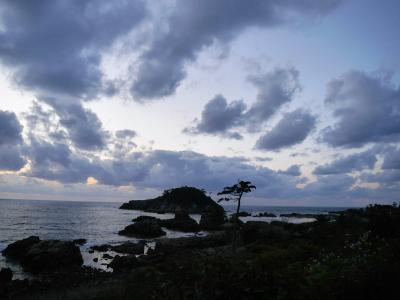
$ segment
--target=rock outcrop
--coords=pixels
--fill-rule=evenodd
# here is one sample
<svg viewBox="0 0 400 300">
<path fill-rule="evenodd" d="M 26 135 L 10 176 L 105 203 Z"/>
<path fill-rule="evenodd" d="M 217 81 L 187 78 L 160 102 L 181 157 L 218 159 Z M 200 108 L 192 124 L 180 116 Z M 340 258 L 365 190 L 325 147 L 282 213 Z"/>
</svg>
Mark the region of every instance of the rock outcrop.
<svg viewBox="0 0 400 300">
<path fill-rule="evenodd" d="M 160 225 L 169 229 L 176 230 L 184 232 L 196 232 L 200 230 L 200 226 L 199 225 L 195 220 L 191 218 L 187 212 L 179 208 L 180 209 L 177 209 L 175 213 L 175 217 L 173 219 L 159 220 Z"/>
<path fill-rule="evenodd" d="M 142 238 L 151 238 L 158 237 L 162 236 L 166 234 L 162 229 L 159 223 L 159 221 L 150 219 L 146 219 L 146 220 L 141 221 L 133 223 L 134 224 L 129 225 L 119 232 L 120 235 L 130 236 Z"/>
<path fill-rule="evenodd" d="M 225 213 L 223 208 L 222 207 L 208 206 L 202 214 L 201 217 L 200 221 L 200 225 L 201 229 L 208 230 L 218 230 L 225 221 Z"/>
<path fill-rule="evenodd" d="M 79 247 L 70 241 L 48 240 L 41 240 L 37 237 L 29 237 L 29 238 L 21 240 L 11 244 L 3 251 L 3 255 L 18 261 L 24 269 L 33 273 L 39 273 L 67 269 L 75 267 L 80 267 L 83 263 L 83 259 Z"/>
<path fill-rule="evenodd" d="M 193 187 L 181 187 L 164 191 L 163 195 L 153 199 L 143 200 L 132 200 L 127 203 L 125 203 L 119 208 L 123 209 L 140 210 L 149 212 L 166 213 L 164 212 L 174 213 L 178 207 L 190 213 L 201 213 L 205 211 L 208 206 L 222 207 L 206 195 L 204 191 Z"/>
<path fill-rule="evenodd" d="M 30 237 L 17 241 L 7 246 L 2 252 L 3 256 L 4 256 L 18 260 L 19 259 L 27 252 L 29 248 L 35 244 L 40 242 L 40 241 L 39 237 L 35 236 L 30 236 Z"/>
</svg>

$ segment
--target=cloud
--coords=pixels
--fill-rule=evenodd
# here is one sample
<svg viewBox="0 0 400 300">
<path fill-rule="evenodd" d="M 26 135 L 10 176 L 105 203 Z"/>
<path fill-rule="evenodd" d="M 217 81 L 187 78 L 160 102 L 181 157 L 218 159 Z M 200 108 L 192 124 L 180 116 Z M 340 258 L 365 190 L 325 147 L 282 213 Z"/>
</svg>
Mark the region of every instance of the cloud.
<svg viewBox="0 0 400 300">
<path fill-rule="evenodd" d="M 277 68 L 272 71 L 265 74 L 260 74 L 256 76 L 251 76 L 249 80 L 258 88 L 257 100 L 246 113 L 244 117 L 247 121 L 250 128 L 257 128 L 261 124 L 270 119 L 278 110 L 283 104 L 291 102 L 297 93 L 301 88 L 299 81 L 299 71 L 291 67 L 292 68 Z"/>
<path fill-rule="evenodd" d="M 293 165 L 289 167 L 288 168 L 288 169 L 284 171 L 278 171 L 278 173 L 287 175 L 292 176 L 299 176 L 301 175 L 300 166 L 298 165 Z"/>
<path fill-rule="evenodd" d="M 284 148 L 286 148 L 302 142 L 306 139 L 308 135 L 315 127 L 316 119 L 313 115 L 300 109 L 299 109 L 292 112 L 285 114 L 281 120 L 269 131 L 265 134 L 260 137 L 256 143 L 255 148 L 261 150 L 265 150 L 278 151 Z"/>
<path fill-rule="evenodd" d="M 148 14 L 143 1 L 133 1 L 119 0 L 110 2 L 105 0 L 72 1 L 54 0 L 43 0 L 38 2 L 5 0 L 0 2 L 0 17 L 2 21 L 0 35 L 0 62 L 12 68 L 15 82 L 19 85 L 42 94 L 63 94 L 68 96 L 90 98 L 97 94 L 102 88 L 103 75 L 99 67 L 103 50 L 108 48 L 120 37 L 130 32 Z"/>
<path fill-rule="evenodd" d="M 364 152 L 354 154 L 339 158 L 328 164 L 321 166 L 316 167 L 313 173 L 319 175 L 339 174 L 348 173 L 355 171 L 361 171 L 365 169 L 373 169 L 377 160 L 376 155 L 377 153 L 375 149 L 371 149 Z"/>
<path fill-rule="evenodd" d="M 63 183 L 82 183 L 86 182 L 87 178 L 95 174 L 98 176 L 102 176 L 103 172 L 102 167 L 96 165 L 96 163 L 83 155 L 79 155 L 72 152 L 68 146 L 64 144 L 51 143 L 41 140 L 32 139 L 28 151 L 31 162 L 30 169 L 23 173 L 24 176 L 56 181 Z"/>
<path fill-rule="evenodd" d="M 115 134 L 116 137 L 120 139 L 131 139 L 137 136 L 137 133 L 133 130 L 125 129 L 123 130 L 118 130 Z"/>
<path fill-rule="evenodd" d="M 319 1 L 301 0 L 278 1 L 266 0 L 259 0 L 247 2 L 237 0 L 233 1 L 229 0 L 217 1 L 210 0 L 198 1 L 190 1 L 178 0 L 170 11 L 166 23 L 153 33 L 153 39 L 148 49 L 140 56 L 137 77 L 132 86 L 131 91 L 135 100 L 140 101 L 172 95 L 186 76 L 185 65 L 195 60 L 200 52 L 205 48 L 215 43 L 226 45 L 244 30 L 250 27 L 263 27 L 268 28 L 289 23 L 304 17 L 312 17 L 328 13 L 339 4 L 341 0 L 323 0 Z"/>
<path fill-rule="evenodd" d="M 37 104 L 33 107 L 31 112 L 27 117 L 32 122 L 31 126 L 41 122 L 48 130 L 52 125 L 57 130 L 50 135 L 58 142 L 71 143 L 76 147 L 83 150 L 100 150 L 106 148 L 109 133 L 103 129 L 102 123 L 99 119 L 96 114 L 87 109 L 84 108 L 81 103 L 71 103 L 53 98 L 43 97 L 42 99 L 52 110 L 45 112 L 41 106 Z"/>
<path fill-rule="evenodd" d="M 17 118 L 15 114 L 11 112 L 0 110 L 0 170 L 15 171 L 19 170 L 26 164 L 26 160 L 22 155 L 21 149 L 21 145 L 23 142 L 21 132 L 22 134 L 22 127 Z"/>
<path fill-rule="evenodd" d="M 388 170 L 393 169 L 400 170 L 400 148 L 391 148 L 386 154 L 383 162 L 382 169 L 384 169 Z"/>
<path fill-rule="evenodd" d="M 203 134 L 219 135 L 240 140 L 242 137 L 239 133 L 229 131 L 234 127 L 242 125 L 244 121 L 243 116 L 246 106 L 243 101 L 240 100 L 232 102 L 228 104 L 225 98 L 221 95 L 217 95 L 207 103 L 202 112 L 201 119 L 195 127 L 185 129 L 184 132 L 196 134 L 202 133 Z"/>
<path fill-rule="evenodd" d="M 286 103 L 291 102 L 296 94 L 300 90 L 299 73 L 296 69 L 290 67 L 288 68 L 276 68 L 269 72 L 262 74 L 258 74 L 255 76 L 251 76 L 250 80 L 256 87 L 258 91 L 257 99 L 248 110 L 246 104 L 241 100 L 233 101 L 228 104 L 226 98 L 221 95 L 217 95 L 206 104 L 203 110 L 199 121 L 195 120 L 196 126 L 187 128 L 183 132 L 194 134 L 205 134 L 218 135 L 222 137 L 237 139 L 242 139 L 242 135 L 237 132 L 230 131 L 236 127 L 245 126 L 247 130 L 252 132 L 260 130 L 261 126 L 266 122 Z"/>
<path fill-rule="evenodd" d="M 340 78 L 332 80 L 328 85 L 327 89 L 326 104 L 333 106 L 333 114 L 337 118 L 337 122 L 332 126 L 326 127 L 322 132 L 322 140 L 335 147 L 359 147 L 368 143 L 381 142 L 400 142 L 400 89 L 393 84 L 390 77 L 379 75 L 372 75 L 359 71 L 352 71 L 345 74 Z"/>
</svg>

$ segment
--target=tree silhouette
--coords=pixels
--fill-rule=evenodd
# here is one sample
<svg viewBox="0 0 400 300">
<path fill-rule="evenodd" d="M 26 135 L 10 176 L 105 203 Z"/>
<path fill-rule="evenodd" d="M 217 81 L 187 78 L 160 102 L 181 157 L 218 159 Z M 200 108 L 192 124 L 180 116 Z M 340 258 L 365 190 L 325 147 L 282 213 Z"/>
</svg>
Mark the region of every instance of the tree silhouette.
<svg viewBox="0 0 400 300">
<path fill-rule="evenodd" d="M 244 194 L 253 191 L 251 190 L 257 188 L 249 181 L 242 181 L 238 180 L 238 183 L 231 186 L 224 187 L 223 191 L 218 193 L 218 195 L 225 195 L 221 198 L 217 202 L 228 201 L 236 201 L 237 203 L 236 213 L 234 218 L 234 222 L 232 240 L 232 248 L 234 252 L 236 251 L 237 241 L 237 232 L 239 228 L 239 215 L 241 203 L 241 200 Z"/>
<path fill-rule="evenodd" d="M 218 202 L 225 201 L 236 201 L 237 203 L 236 216 L 237 219 L 240 211 L 241 201 L 243 194 L 248 193 L 252 191 L 252 189 L 256 189 L 257 188 L 253 185 L 252 185 L 250 181 L 238 181 L 238 183 L 231 186 L 224 187 L 223 191 L 218 193 L 218 195 L 226 195 L 226 196 L 219 199 Z"/>
</svg>

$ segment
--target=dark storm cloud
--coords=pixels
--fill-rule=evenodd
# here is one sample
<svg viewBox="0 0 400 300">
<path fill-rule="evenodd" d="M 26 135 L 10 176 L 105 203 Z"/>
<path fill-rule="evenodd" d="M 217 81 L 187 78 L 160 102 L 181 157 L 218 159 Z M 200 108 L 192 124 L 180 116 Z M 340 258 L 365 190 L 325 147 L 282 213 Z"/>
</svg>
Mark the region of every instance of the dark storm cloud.
<svg viewBox="0 0 400 300">
<path fill-rule="evenodd" d="M 0 110 L 0 146 L 7 144 L 17 144 L 21 142 L 22 140 L 21 131 L 22 133 L 22 127 L 17 118 L 15 114 L 16 113 Z"/>
<path fill-rule="evenodd" d="M 395 149 L 395 148 L 388 150 L 384 158 L 382 168 L 387 170 L 394 169 L 400 170 L 400 148 Z"/>
<path fill-rule="evenodd" d="M 391 78 L 387 76 L 371 75 L 358 71 L 352 71 L 342 76 L 341 78 L 333 80 L 328 84 L 328 90 L 325 102 L 334 107 L 334 116 L 338 119 L 337 123 L 322 130 L 322 139 L 326 142 L 333 146 L 348 147 L 359 147 L 371 142 L 400 142 L 400 88 L 391 82 Z"/>
<path fill-rule="evenodd" d="M 278 151 L 284 148 L 286 148 L 302 142 L 306 139 L 309 133 L 313 130 L 315 126 L 316 120 L 315 116 L 312 115 L 299 109 L 298 110 L 285 114 L 281 120 L 269 131 L 265 134 L 260 137 L 256 143 L 255 149 L 264 150 Z"/>
<path fill-rule="evenodd" d="M 244 121 L 243 116 L 246 106 L 243 101 L 240 100 L 232 102 L 228 104 L 225 98 L 221 95 L 217 95 L 207 103 L 202 112 L 201 119 L 195 127 L 186 129 L 185 132 L 197 134 L 199 133 L 223 136 L 236 139 L 241 139 L 242 137 L 239 133 L 228 131 L 232 128 L 243 124 Z"/>
<path fill-rule="evenodd" d="M 65 129 L 68 134 L 68 139 L 78 148 L 85 150 L 99 150 L 105 148 L 107 143 L 108 133 L 103 130 L 101 121 L 99 119 L 96 114 L 85 108 L 79 103 L 63 103 L 60 101 L 55 101 L 52 99 L 45 99 L 46 103 L 52 107 L 59 118 L 59 124 Z"/>
<path fill-rule="evenodd" d="M 373 169 L 377 160 L 376 156 L 377 152 L 373 149 L 363 152 L 354 154 L 344 157 L 339 158 L 328 164 L 322 166 L 318 166 L 314 171 L 314 174 L 321 175 L 337 174 L 353 172 L 354 171 L 360 171 L 364 169 Z"/>
<path fill-rule="evenodd" d="M 274 115 L 283 104 L 291 102 L 296 94 L 301 88 L 299 81 L 299 71 L 293 68 L 277 68 L 268 73 L 256 76 L 252 76 L 249 80 L 258 88 L 257 100 L 246 113 L 244 117 L 246 118 L 249 128 L 257 128 L 259 125 L 268 120 Z"/>
<path fill-rule="evenodd" d="M 262 125 L 272 117 L 285 103 L 289 103 L 294 99 L 296 92 L 301 89 L 299 81 L 299 72 L 293 68 L 276 68 L 269 72 L 255 76 L 251 76 L 250 80 L 257 87 L 257 99 L 247 111 L 246 105 L 242 100 L 234 101 L 228 104 L 225 98 L 221 95 L 217 95 L 206 104 L 202 112 L 201 118 L 194 128 L 188 128 L 183 131 L 187 133 L 218 135 L 224 137 L 236 139 L 240 139 L 243 137 L 237 132 L 231 132 L 232 129 L 239 126 L 244 126 L 250 131 L 258 131 Z"/>
<path fill-rule="evenodd" d="M 137 77 L 131 88 L 135 100 L 155 99 L 173 94 L 186 75 L 185 70 L 185 64 L 195 60 L 200 51 L 216 42 L 223 44 L 227 44 L 245 29 L 253 26 L 264 27 L 272 27 L 291 22 L 305 16 L 309 17 L 328 13 L 339 4 L 341 0 L 323 0 L 319 1 L 303 0 L 274 1 L 270 0 L 243 1 L 239 0 L 224 0 L 220 1 L 208 0 L 199 1 L 191 0 L 177 0 L 167 20 L 165 27 L 155 32 L 150 47 L 141 55 Z"/>
<path fill-rule="evenodd" d="M 13 68 L 16 83 L 26 88 L 42 93 L 65 94 L 71 96 L 89 97 L 95 95 L 102 87 L 102 74 L 98 67 L 101 59 L 100 51 L 109 46 L 118 38 L 127 33 L 145 17 L 146 11 L 143 1 L 133 1 L 119 0 L 115 1 L 97 0 L 82 1 L 76 0 L 67 1 L 63 0 L 43 0 L 39 1 L 5 0 L 0 2 L 1 29 L 0 34 L 0 61 L 4 64 Z"/>
<path fill-rule="evenodd" d="M 20 147 L 13 145 L 4 145 L 0 146 L 0 171 L 17 171 L 21 169 L 21 168 L 25 166 L 26 162 L 25 158 L 22 155 Z"/>
<path fill-rule="evenodd" d="M 18 120 L 16 116 L 13 112 L 4 111 L 0 110 L 0 170 L 16 171 L 22 168 L 26 163 L 26 161 L 21 152 L 21 145 L 23 141 L 21 135 L 22 127 Z"/>
<path fill-rule="evenodd" d="M 88 177 L 94 174 L 97 176 L 103 176 L 103 172 L 102 168 L 86 157 L 74 154 L 65 144 L 54 144 L 46 142 L 46 141 L 32 140 L 29 149 L 29 154 L 31 161 L 31 168 L 23 174 L 26 176 L 62 182 L 63 183 L 85 183 Z"/>
<path fill-rule="evenodd" d="M 137 152 L 127 155 L 123 158 L 101 159 L 93 157 L 90 159 L 83 154 L 71 151 L 67 146 L 59 144 L 53 144 L 43 141 L 33 141 L 30 150 L 31 168 L 24 173 L 25 176 L 58 181 L 62 183 L 86 183 L 87 177 L 94 177 L 100 184 L 117 186 L 132 185 L 136 187 L 163 189 L 175 186 L 188 185 L 202 187 L 209 191 L 219 191 L 222 187 L 235 181 L 239 178 L 245 178 L 254 182 L 261 191 L 277 197 L 297 190 L 295 186 L 299 181 L 291 174 L 285 174 L 263 167 L 254 167 L 241 158 L 237 157 L 232 158 L 224 157 L 211 157 L 191 151 L 172 151 L 158 150 L 146 152 Z"/>
</svg>

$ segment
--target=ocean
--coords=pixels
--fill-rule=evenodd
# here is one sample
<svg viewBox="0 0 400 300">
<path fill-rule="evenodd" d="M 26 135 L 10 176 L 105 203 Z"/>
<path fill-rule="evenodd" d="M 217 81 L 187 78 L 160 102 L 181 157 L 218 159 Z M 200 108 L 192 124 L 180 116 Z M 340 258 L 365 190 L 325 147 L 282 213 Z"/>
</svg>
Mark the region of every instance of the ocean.
<svg viewBox="0 0 400 300">
<path fill-rule="evenodd" d="M 93 259 L 97 254 L 89 254 L 89 248 L 94 245 L 107 244 L 115 244 L 127 241 L 137 241 L 137 239 L 117 235 L 119 231 L 129 224 L 133 218 L 142 215 L 152 215 L 162 219 L 173 218 L 173 214 L 159 214 L 145 213 L 138 211 L 122 210 L 118 208 L 122 203 L 108 202 L 83 202 L 61 201 L 27 200 L 0 200 L 0 251 L 4 249 L 7 245 L 18 240 L 34 235 L 38 236 L 42 239 L 52 239 L 69 240 L 82 238 L 87 239 L 87 243 L 80 248 L 86 265 L 107 270 L 100 256 L 98 263 L 94 263 Z M 319 214 L 331 211 L 338 211 L 346 209 L 342 207 L 282 207 L 260 206 L 243 206 L 241 211 L 246 211 L 254 214 L 267 211 L 278 215 L 284 213 L 310 213 Z M 7 260 L 0 254 L 0 267 L 10 267 L 14 271 L 16 279 L 29 277 L 17 265 Z M 173 237 L 192 236 L 194 233 L 183 233 L 165 229 L 167 238 Z M 282 218 L 267 218 L 243 217 L 242 221 L 255 220 L 261 220 L 265 221 L 278 220 Z M 298 223 L 312 221 L 314 219 L 298 219 L 294 218 L 286 219 L 282 220 Z M 226 206 L 225 208 L 228 214 L 234 212 L 235 206 Z M 201 215 L 192 215 L 198 222 Z M 203 232 L 199 234 L 207 234 Z"/>
</svg>

